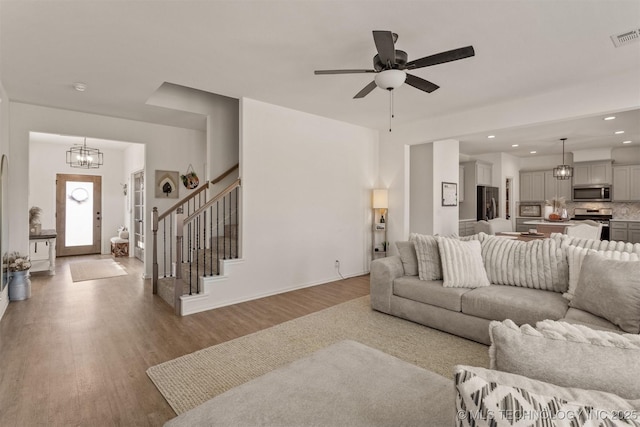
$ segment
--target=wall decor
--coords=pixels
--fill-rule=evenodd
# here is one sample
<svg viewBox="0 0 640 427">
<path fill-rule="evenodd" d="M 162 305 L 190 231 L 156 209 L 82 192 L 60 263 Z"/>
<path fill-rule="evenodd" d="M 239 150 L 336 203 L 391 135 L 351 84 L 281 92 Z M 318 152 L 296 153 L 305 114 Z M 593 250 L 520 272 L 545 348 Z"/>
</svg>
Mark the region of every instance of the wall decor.
<svg viewBox="0 0 640 427">
<path fill-rule="evenodd" d="M 442 206 L 457 206 L 457 183 L 442 182 Z"/>
<path fill-rule="evenodd" d="M 188 189 L 194 189 L 198 187 L 199 183 L 199 179 L 196 173 L 191 164 L 190 163 L 185 174 L 180 176 L 182 180 L 184 186 Z"/>
<path fill-rule="evenodd" d="M 165 198 L 176 199 L 179 197 L 178 178 L 179 173 L 177 171 L 173 171 L 155 170 L 155 198 Z"/>
</svg>

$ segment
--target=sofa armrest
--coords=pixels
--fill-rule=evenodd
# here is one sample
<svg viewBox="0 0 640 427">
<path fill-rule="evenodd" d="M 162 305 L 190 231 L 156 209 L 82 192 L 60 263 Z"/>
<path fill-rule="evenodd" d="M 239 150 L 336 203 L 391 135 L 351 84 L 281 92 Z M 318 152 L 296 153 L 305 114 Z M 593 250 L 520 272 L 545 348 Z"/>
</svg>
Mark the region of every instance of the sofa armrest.
<svg viewBox="0 0 640 427">
<path fill-rule="evenodd" d="M 404 275 L 404 268 L 399 256 L 392 256 L 373 260 L 370 267 L 370 287 L 371 305 L 373 309 L 386 313 L 390 313 L 390 302 L 393 289 L 393 283 L 395 279 Z"/>
</svg>

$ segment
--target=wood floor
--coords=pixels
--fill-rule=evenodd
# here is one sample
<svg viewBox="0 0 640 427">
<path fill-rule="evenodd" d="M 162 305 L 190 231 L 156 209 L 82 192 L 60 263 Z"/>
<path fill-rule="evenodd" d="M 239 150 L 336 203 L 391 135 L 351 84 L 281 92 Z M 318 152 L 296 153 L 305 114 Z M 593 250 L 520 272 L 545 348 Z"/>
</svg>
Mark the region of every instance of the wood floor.
<svg viewBox="0 0 640 427">
<path fill-rule="evenodd" d="M 147 368 L 173 358 L 290 320 L 369 293 L 369 276 L 362 276 L 252 301 L 186 317 L 176 317 L 169 306 L 157 296 L 152 295 L 150 281 L 141 279 L 142 263 L 132 258 L 118 258 L 130 275 L 76 283 L 71 282 L 68 263 L 81 260 L 110 257 L 87 257 L 59 258 L 55 276 L 32 276 L 32 297 L 28 300 L 10 303 L 0 325 L 0 426 L 158 426 L 176 415 L 146 375 Z"/>
</svg>

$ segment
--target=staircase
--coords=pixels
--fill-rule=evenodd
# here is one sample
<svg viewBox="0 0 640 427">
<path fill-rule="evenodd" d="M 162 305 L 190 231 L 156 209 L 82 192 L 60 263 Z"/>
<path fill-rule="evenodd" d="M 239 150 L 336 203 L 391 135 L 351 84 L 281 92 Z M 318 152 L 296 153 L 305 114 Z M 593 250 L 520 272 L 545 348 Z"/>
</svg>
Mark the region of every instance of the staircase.
<svg viewBox="0 0 640 427">
<path fill-rule="evenodd" d="M 220 276 L 223 261 L 239 258 L 238 242 L 240 179 L 236 179 L 222 190 L 211 196 L 209 188 L 222 182 L 238 169 L 238 164 L 231 168 L 163 213 L 159 214 L 157 208 L 153 208 L 152 244 L 153 254 L 153 271 L 152 275 L 153 293 L 158 295 L 174 308 L 176 314 L 183 315 L 181 303 L 188 296 L 197 296 L 203 292 L 203 280 L 208 277 Z"/>
</svg>

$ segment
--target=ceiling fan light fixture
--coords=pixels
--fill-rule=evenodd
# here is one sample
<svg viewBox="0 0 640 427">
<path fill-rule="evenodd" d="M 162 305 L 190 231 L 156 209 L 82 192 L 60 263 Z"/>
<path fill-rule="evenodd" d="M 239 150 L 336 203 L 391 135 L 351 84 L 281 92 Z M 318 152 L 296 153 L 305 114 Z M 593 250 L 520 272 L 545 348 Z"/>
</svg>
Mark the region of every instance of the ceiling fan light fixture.
<svg viewBox="0 0 640 427">
<path fill-rule="evenodd" d="M 382 71 L 376 74 L 374 79 L 377 86 L 382 89 L 388 90 L 392 90 L 396 89 L 402 85 L 405 81 L 407 76 L 405 71 L 396 69 L 391 69 Z"/>
<path fill-rule="evenodd" d="M 553 169 L 553 175 L 556 179 L 561 180 L 566 180 L 570 179 L 573 175 L 573 167 L 565 164 L 564 157 L 564 145 L 567 138 L 561 138 L 563 146 L 562 151 L 562 164 Z"/>
</svg>

